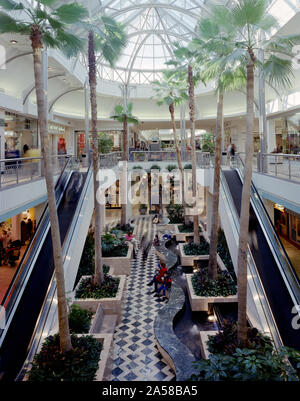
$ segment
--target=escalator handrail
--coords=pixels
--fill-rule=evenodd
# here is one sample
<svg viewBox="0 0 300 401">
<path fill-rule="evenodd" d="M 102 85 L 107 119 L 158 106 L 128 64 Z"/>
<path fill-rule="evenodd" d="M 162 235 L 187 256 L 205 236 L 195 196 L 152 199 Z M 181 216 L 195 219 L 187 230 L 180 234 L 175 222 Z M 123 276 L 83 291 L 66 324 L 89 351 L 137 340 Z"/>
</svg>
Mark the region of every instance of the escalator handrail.
<svg viewBox="0 0 300 401">
<path fill-rule="evenodd" d="M 43 334 L 45 331 L 45 327 L 51 308 L 56 292 L 56 280 L 55 271 L 54 271 L 48 287 L 44 302 L 42 306 L 41 310 L 28 347 L 27 356 L 21 369 L 16 379 L 16 381 L 22 380 L 26 374 L 31 363 L 42 341 Z M 92 178 L 92 164 L 90 163 L 83 189 L 74 214 L 74 217 L 66 235 L 64 241 L 62 245 L 63 251 L 63 259 L 65 263 L 73 233 L 78 221 L 81 209 L 86 196 L 90 181 Z"/>
<path fill-rule="evenodd" d="M 2 303 L 5 307 L 6 315 L 6 327 L 0 334 L 0 347 L 3 341 L 4 334 L 7 330 L 9 321 L 10 321 L 12 311 L 16 307 L 15 303 L 30 271 L 30 268 L 43 239 L 49 228 L 49 219 L 48 202 L 42 214 L 35 233 L 23 256 L 12 281 L 6 293 Z M 71 158 L 67 155 L 67 160 L 59 177 L 55 187 L 55 193 L 57 204 L 59 204 L 62 196 L 63 191 L 61 191 L 61 187 L 66 185 L 66 181 L 65 173 L 68 166 L 70 164 Z"/>
<path fill-rule="evenodd" d="M 268 237 L 268 242 L 270 245 L 274 255 L 280 266 L 279 270 L 286 284 L 291 297 L 295 305 L 300 305 L 300 283 L 288 256 L 280 239 L 276 232 L 275 228 L 256 188 L 252 180 L 251 185 L 251 202 L 256 214 L 257 219 L 261 222 L 261 226 L 264 230 Z M 237 171 L 238 171 L 241 181 L 243 182 L 243 176 L 244 164 L 240 157 L 238 157 Z M 274 238 L 276 242 L 274 245 Z M 263 213 L 259 213 L 260 210 Z"/>
<path fill-rule="evenodd" d="M 255 301 L 259 302 L 265 318 L 266 323 L 269 329 L 269 333 L 271 334 L 274 344 L 277 348 L 283 345 L 280 333 L 277 326 L 276 321 L 271 308 L 258 272 L 257 266 L 254 259 L 248 244 L 248 256 L 247 261 L 248 267 L 248 271 L 251 275 L 252 280 L 259 298 Z M 236 229 L 237 235 L 239 235 L 240 225 L 238 214 L 236 209 L 234 206 L 234 202 L 227 183 L 221 168 L 220 176 L 221 186 L 228 203 L 231 211 L 231 215 Z M 230 207 L 231 204 L 234 207 Z"/>
</svg>

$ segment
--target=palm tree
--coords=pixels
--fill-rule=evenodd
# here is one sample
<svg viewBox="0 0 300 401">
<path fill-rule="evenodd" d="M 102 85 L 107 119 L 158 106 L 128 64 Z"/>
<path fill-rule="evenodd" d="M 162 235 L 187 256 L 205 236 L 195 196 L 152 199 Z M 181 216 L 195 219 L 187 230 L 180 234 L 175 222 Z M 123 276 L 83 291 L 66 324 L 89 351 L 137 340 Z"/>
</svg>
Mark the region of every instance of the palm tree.
<svg viewBox="0 0 300 401">
<path fill-rule="evenodd" d="M 213 188 L 212 205 L 211 221 L 210 240 L 210 250 L 208 272 L 210 279 L 215 280 L 218 273 L 217 254 L 218 236 L 219 214 L 220 180 L 221 158 L 222 151 L 221 146 L 223 123 L 223 109 L 224 95 L 226 91 L 234 90 L 238 90 L 246 85 L 246 75 L 245 68 L 241 65 L 239 61 L 234 63 L 227 63 L 226 56 L 230 54 L 233 50 L 232 44 L 228 43 L 218 42 L 216 38 L 220 34 L 219 25 L 215 22 L 213 14 L 210 18 L 201 19 L 198 25 L 198 34 L 202 40 L 195 39 L 191 44 L 192 49 L 202 54 L 206 53 L 206 60 L 202 66 L 203 70 L 203 79 L 207 82 L 214 79 L 216 85 L 217 107 L 216 129 L 215 144 Z M 226 33 L 229 38 L 230 31 Z"/>
<path fill-rule="evenodd" d="M 132 115 L 132 111 L 133 105 L 132 103 L 127 104 L 129 105 L 124 105 L 124 107 L 121 105 L 117 105 L 114 110 L 115 114 L 114 115 L 109 118 L 111 118 L 118 121 L 123 123 L 123 162 L 127 162 L 128 160 L 128 153 L 127 134 L 127 130 L 128 124 L 132 123 L 136 125 L 138 124 L 138 120 L 136 117 Z M 122 203 L 121 212 L 121 225 L 125 225 L 127 220 L 126 215 L 126 204 Z M 124 176 L 122 181 L 124 181 L 125 177 Z"/>
<path fill-rule="evenodd" d="M 216 6 L 211 9 L 215 23 L 219 26 L 220 33 L 216 36 L 217 46 L 221 43 L 234 46 L 232 52 L 224 56 L 223 62 L 238 62 L 246 66 L 247 76 L 247 95 L 246 136 L 245 150 L 246 156 L 244 170 L 242 198 L 241 206 L 238 261 L 238 338 L 241 344 L 245 346 L 247 335 L 247 266 L 248 238 L 250 195 L 252 176 L 253 144 L 254 104 L 254 74 L 255 68 L 263 68 L 265 75 L 269 77 L 270 82 L 282 87 L 291 85 L 292 66 L 293 46 L 300 41 L 299 35 L 282 36 L 278 34 L 271 36 L 273 29 L 278 27 L 277 20 L 267 12 L 268 0 L 239 0 L 231 9 L 221 6 Z M 259 49 L 265 50 L 265 62 L 259 62 L 256 54 Z M 265 32 L 268 39 L 261 40 L 259 34 L 261 30 Z M 214 39 L 210 42 L 213 46 Z"/>
<path fill-rule="evenodd" d="M 200 80 L 200 64 L 201 60 L 198 52 L 188 47 L 181 47 L 178 43 L 174 43 L 174 58 L 166 63 L 167 65 L 171 65 L 175 67 L 175 79 L 188 82 L 189 103 L 190 115 L 190 128 L 191 134 L 192 156 L 192 193 L 194 201 L 193 223 L 194 231 L 194 244 L 200 244 L 199 227 L 199 221 L 197 208 L 195 206 L 197 202 L 197 190 L 196 167 L 196 154 L 195 131 L 195 105 L 194 88 Z"/>
<path fill-rule="evenodd" d="M 102 256 L 101 234 L 101 204 L 97 199 L 97 195 L 99 188 L 99 183 L 97 176 L 99 169 L 99 153 L 98 142 L 97 119 L 97 72 L 96 53 L 101 53 L 102 57 L 112 66 L 114 65 L 126 43 L 126 36 L 124 31 L 124 27 L 113 19 L 106 16 L 98 15 L 80 24 L 88 33 L 88 64 L 91 108 L 92 132 L 92 149 L 93 171 L 94 197 L 95 229 L 94 235 L 95 243 L 95 261 L 94 284 L 100 286 L 104 279 Z"/>
<path fill-rule="evenodd" d="M 177 160 L 180 173 L 181 177 L 181 182 L 182 200 L 185 212 L 184 215 L 185 220 L 185 224 L 187 224 L 186 206 L 184 190 L 184 176 L 183 169 L 176 131 L 175 112 L 175 107 L 181 103 L 188 98 L 187 93 L 187 84 L 181 80 L 177 81 L 174 77 L 174 71 L 170 70 L 164 70 L 162 73 L 162 77 L 161 81 L 157 81 L 157 80 L 153 82 L 153 89 L 158 106 L 164 105 L 164 104 L 168 106 L 171 118 L 172 127 L 175 147 L 176 148 Z"/>
<path fill-rule="evenodd" d="M 75 2 L 54 8 L 56 1 L 45 0 L 41 0 L 31 7 L 27 7 L 22 3 L 18 3 L 12 0 L 0 0 L 0 5 L 2 10 L 0 13 L 0 33 L 18 33 L 23 35 L 27 35 L 30 39 L 33 53 L 33 60 L 37 105 L 38 118 L 40 130 L 41 147 L 47 191 L 54 261 L 57 287 L 58 311 L 58 315 L 60 339 L 60 347 L 62 352 L 68 352 L 72 347 L 69 329 L 68 316 L 65 289 L 64 273 L 62 251 L 58 217 L 57 214 L 52 165 L 50 155 L 48 139 L 47 112 L 45 105 L 45 100 L 43 83 L 42 60 L 42 50 L 44 46 L 61 49 L 69 56 L 76 55 L 83 46 L 83 41 L 69 31 L 72 24 L 76 23 L 87 15 L 87 10 Z M 17 18 L 11 17 L 17 12 Z M 9 16 L 6 12 L 10 12 Z"/>
</svg>

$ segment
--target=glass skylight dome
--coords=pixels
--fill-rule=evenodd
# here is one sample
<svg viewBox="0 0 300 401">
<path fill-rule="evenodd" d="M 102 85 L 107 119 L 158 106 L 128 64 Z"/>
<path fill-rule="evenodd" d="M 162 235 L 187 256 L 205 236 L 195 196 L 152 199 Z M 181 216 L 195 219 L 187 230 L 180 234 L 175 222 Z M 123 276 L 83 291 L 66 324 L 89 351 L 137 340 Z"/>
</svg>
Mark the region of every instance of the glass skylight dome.
<svg viewBox="0 0 300 401">
<path fill-rule="evenodd" d="M 171 58 L 174 42 L 178 42 L 182 45 L 190 41 L 194 33 L 197 22 L 203 13 L 207 10 L 206 5 L 223 3 L 229 7 L 234 4 L 235 0 L 147 0 L 90 0 L 80 2 L 89 8 L 92 14 L 100 13 L 108 15 L 125 24 L 128 36 L 128 43 L 113 70 L 98 57 L 98 72 L 101 79 L 119 82 L 123 84 L 149 84 L 154 80 L 159 78 L 162 69 L 166 68 L 165 62 Z M 269 9 L 272 14 L 278 18 L 281 26 L 287 19 L 291 18 L 297 8 L 297 0 L 271 0 Z"/>
<path fill-rule="evenodd" d="M 101 79 L 117 81 L 124 84 L 128 83 L 135 84 L 149 84 L 155 79 L 159 78 L 161 70 L 166 68 L 165 62 L 172 57 L 173 42 L 179 42 L 182 46 L 191 39 L 197 22 L 202 12 L 206 9 L 204 0 L 176 0 L 172 1 L 164 0 L 147 1 L 127 0 L 108 0 L 100 2 L 101 6 L 99 10 L 125 24 L 127 31 L 128 39 L 128 43 L 117 63 L 114 69 L 103 63 L 100 57 L 98 60 L 98 69 Z"/>
</svg>

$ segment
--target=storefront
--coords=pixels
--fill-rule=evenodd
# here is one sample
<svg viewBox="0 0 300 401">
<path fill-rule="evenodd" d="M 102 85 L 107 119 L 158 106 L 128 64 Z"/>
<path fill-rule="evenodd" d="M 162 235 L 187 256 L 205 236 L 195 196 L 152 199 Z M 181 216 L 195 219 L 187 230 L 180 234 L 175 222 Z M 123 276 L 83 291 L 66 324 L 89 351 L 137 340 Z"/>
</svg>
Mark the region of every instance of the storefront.
<svg viewBox="0 0 300 401">
<path fill-rule="evenodd" d="M 4 157 L 8 159 L 10 158 L 27 157 L 26 152 L 29 150 L 34 150 L 39 148 L 38 127 L 37 120 L 27 118 L 27 117 L 12 113 L 8 112 L 5 112 L 4 117 L 4 142 L 5 150 L 0 153 L 4 153 Z"/>
<path fill-rule="evenodd" d="M 300 215 L 278 204 L 274 204 L 274 217 L 275 225 L 277 233 L 286 239 L 295 246 L 300 249 Z"/>
<path fill-rule="evenodd" d="M 275 120 L 275 126 L 276 146 L 277 150 L 284 153 L 295 154 L 300 154 L 300 113 L 296 113 L 286 117 Z"/>
<path fill-rule="evenodd" d="M 49 139 L 51 152 L 54 155 L 62 155 L 72 153 L 72 148 L 71 131 L 70 127 L 64 126 L 59 124 L 49 123 L 48 128 Z"/>
<path fill-rule="evenodd" d="M 76 157 L 81 160 L 82 156 L 82 155 L 86 153 L 85 146 L 85 132 L 81 131 L 78 131 L 74 134 L 76 134 Z M 118 131 L 105 131 L 111 138 L 113 142 L 113 146 L 111 150 L 112 152 L 121 150 L 121 140 L 122 132 Z M 92 148 L 92 136 L 90 132 L 89 139 L 89 144 L 91 150 Z"/>
</svg>

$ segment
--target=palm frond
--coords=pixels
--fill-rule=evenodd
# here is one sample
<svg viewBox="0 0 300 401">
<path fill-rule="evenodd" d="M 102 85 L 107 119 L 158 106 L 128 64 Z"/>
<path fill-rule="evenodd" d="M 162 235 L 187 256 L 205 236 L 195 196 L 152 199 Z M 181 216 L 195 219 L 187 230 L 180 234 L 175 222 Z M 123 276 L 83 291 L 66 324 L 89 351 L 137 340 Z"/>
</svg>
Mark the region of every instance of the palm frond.
<svg viewBox="0 0 300 401">
<path fill-rule="evenodd" d="M 81 5 L 77 3 L 69 3 L 71 4 L 66 4 L 59 7 L 55 10 L 54 14 L 64 23 L 68 24 L 72 24 L 80 21 L 85 19 L 88 15 L 88 10 L 84 7 Z"/>
<path fill-rule="evenodd" d="M 2 12 L 0 12 L 0 33 L 19 33 L 22 25 L 17 21 L 11 17 L 6 14 Z M 24 23 L 23 26 L 25 26 Z"/>
<path fill-rule="evenodd" d="M 264 73 L 269 82 L 276 87 L 290 87 L 292 84 L 291 79 L 294 75 L 293 73 L 292 64 L 291 60 L 283 59 L 278 57 L 272 54 L 264 64 L 263 69 Z"/>
<path fill-rule="evenodd" d="M 268 0 L 241 0 L 233 7 L 232 11 L 233 21 L 236 26 L 243 27 L 249 25 L 259 25 L 259 24 L 267 13 Z"/>
<path fill-rule="evenodd" d="M 11 11 L 20 10 L 24 9 L 24 5 L 22 3 L 18 3 L 12 0 L 0 0 L 0 7 L 4 10 Z"/>
<path fill-rule="evenodd" d="M 67 57 L 69 57 L 76 56 L 79 52 L 83 50 L 85 44 L 84 40 L 73 34 L 65 30 L 58 29 L 56 32 L 55 40 L 60 43 L 60 48 L 64 53 Z"/>
</svg>

